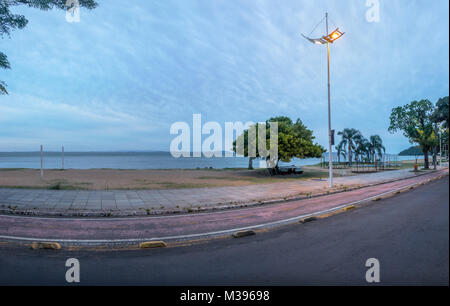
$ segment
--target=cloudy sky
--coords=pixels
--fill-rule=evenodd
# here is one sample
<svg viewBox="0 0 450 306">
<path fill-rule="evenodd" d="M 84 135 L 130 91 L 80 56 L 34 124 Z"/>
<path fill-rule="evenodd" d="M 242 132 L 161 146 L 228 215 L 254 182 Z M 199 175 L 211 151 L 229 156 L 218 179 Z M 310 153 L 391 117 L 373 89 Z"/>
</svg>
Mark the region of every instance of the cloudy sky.
<svg viewBox="0 0 450 306">
<path fill-rule="evenodd" d="M 390 111 L 393 107 L 426 98 L 433 102 L 449 93 L 449 2 L 445 0 L 380 0 L 380 22 L 367 22 L 365 0 L 308 1 L 304 0 L 98 0 L 99 7 L 92 11 L 81 10 L 80 23 L 67 23 L 64 11 L 44 12 L 26 8 L 15 8 L 14 12 L 26 15 L 30 22 L 25 29 L 13 32 L 10 38 L 0 39 L 0 49 L 8 55 L 13 70 L 0 70 L 0 79 L 8 83 L 9 96 L 0 96 L 0 151 L 36 151 L 41 143 L 49 150 L 57 150 L 63 143 L 67 151 L 114 150 L 168 150 L 172 137 L 169 133 L 171 124 L 177 121 L 192 122 L 193 113 L 201 113 L 203 121 L 231 122 L 262 121 L 277 115 L 299 118 L 313 131 L 319 143 L 327 147 L 327 132 L 326 47 L 314 45 L 303 39 L 300 33 L 309 34 L 328 10 L 331 19 L 330 28 L 337 26 L 347 33 L 332 47 L 331 54 L 333 129 L 340 130 L 347 127 L 359 128 L 365 136 L 381 134 L 389 153 L 397 153 L 411 144 L 400 134 L 391 135 L 387 132 Z M 326 27 L 322 23 L 311 36 L 320 36 Z"/>
</svg>

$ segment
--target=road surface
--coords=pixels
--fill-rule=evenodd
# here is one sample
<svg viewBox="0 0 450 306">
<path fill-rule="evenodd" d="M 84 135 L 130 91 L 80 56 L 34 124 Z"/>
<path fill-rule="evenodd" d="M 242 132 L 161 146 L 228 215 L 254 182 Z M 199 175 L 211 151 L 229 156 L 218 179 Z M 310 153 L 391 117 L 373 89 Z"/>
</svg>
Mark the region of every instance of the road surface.
<svg viewBox="0 0 450 306">
<path fill-rule="evenodd" d="M 0 246 L 0 285 L 44 285 L 65 284 L 65 261 L 69 258 L 77 258 L 80 262 L 81 285 L 99 284 L 106 285 L 207 285 L 365 285 L 366 262 L 367 258 L 377 258 L 380 263 L 381 285 L 449 285 L 449 179 L 447 177 L 415 189 L 346 213 L 304 224 L 291 225 L 265 233 L 238 239 L 225 239 L 191 246 L 132 251 L 66 251 L 32 250 L 7 244 Z"/>
</svg>

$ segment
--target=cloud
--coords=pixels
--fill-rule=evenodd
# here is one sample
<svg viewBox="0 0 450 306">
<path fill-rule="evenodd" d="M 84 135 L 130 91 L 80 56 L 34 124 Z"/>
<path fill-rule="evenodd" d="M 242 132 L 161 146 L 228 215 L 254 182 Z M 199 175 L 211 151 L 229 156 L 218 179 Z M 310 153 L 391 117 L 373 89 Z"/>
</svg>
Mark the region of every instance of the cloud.
<svg viewBox="0 0 450 306">
<path fill-rule="evenodd" d="M 448 94 L 448 1 L 382 1 L 380 23 L 368 23 L 365 19 L 366 7 L 364 1 L 302 1 L 236 0 L 140 1 L 125 4 L 118 0 L 108 0 L 92 11 L 81 10 L 81 23 L 67 23 L 62 11 L 43 12 L 25 8 L 18 9 L 31 20 L 25 30 L 14 32 L 11 39 L 2 40 L 2 51 L 8 54 L 13 69 L 1 75 L 9 84 L 10 96 L 0 98 L 0 125 L 10 127 L 0 138 L 0 150 L 34 149 L 37 142 L 47 141 L 53 145 L 69 141 L 75 150 L 94 149 L 149 149 L 168 150 L 170 141 L 169 126 L 176 121 L 191 122 L 193 113 L 201 113 L 204 119 L 217 121 L 222 124 L 227 121 L 263 121 L 273 116 L 284 115 L 301 119 L 315 134 L 322 145 L 327 145 L 327 129 L 326 48 L 309 44 L 299 33 L 309 34 L 326 10 L 330 12 L 330 27 L 337 25 L 347 34 L 331 48 L 332 110 L 333 129 L 340 130 L 346 127 L 360 128 L 367 136 L 376 132 L 382 135 L 390 152 L 397 152 L 410 144 L 402 135 L 387 134 L 389 113 L 392 108 L 415 99 L 428 98 L 433 101 Z M 322 24 L 313 34 L 319 35 L 325 30 Z"/>
</svg>

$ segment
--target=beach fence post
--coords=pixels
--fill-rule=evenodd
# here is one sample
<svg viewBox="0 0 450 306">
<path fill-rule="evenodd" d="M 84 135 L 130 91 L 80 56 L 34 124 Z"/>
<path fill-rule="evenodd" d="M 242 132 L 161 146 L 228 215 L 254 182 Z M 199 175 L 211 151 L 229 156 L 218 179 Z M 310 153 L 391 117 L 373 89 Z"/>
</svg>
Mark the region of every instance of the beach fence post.
<svg viewBox="0 0 450 306">
<path fill-rule="evenodd" d="M 64 146 L 62 146 L 62 168 L 64 171 Z"/>
<path fill-rule="evenodd" d="M 43 145 L 40 145 L 40 177 L 43 178 Z"/>
</svg>

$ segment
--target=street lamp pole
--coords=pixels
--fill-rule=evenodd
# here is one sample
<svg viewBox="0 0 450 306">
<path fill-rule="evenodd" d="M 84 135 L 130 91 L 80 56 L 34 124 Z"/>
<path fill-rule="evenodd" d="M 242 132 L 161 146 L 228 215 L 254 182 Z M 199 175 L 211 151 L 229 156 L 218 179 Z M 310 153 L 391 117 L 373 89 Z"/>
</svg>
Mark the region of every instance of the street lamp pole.
<svg viewBox="0 0 450 306">
<path fill-rule="evenodd" d="M 326 27 L 326 35 L 319 38 L 311 38 L 306 36 L 302 34 L 303 37 L 312 43 L 318 45 L 327 45 L 327 54 L 328 76 L 328 122 L 329 144 L 329 185 L 331 189 L 333 186 L 333 158 L 332 154 L 333 136 L 333 132 L 331 129 L 331 114 L 330 91 L 330 43 L 334 43 L 334 41 L 338 40 L 344 33 L 337 28 L 331 33 L 329 33 L 328 24 L 328 13 L 325 13 Z M 319 24 L 324 20 L 322 19 Z M 315 31 L 313 30 L 311 33 Z"/>
<path fill-rule="evenodd" d="M 330 51 L 329 46 L 330 42 L 328 40 L 327 43 L 327 53 L 328 75 L 328 123 L 329 145 L 329 185 L 331 189 L 333 186 L 333 167 L 332 148 L 332 142 L 331 121 L 331 114 L 330 93 Z M 327 37 L 329 35 L 328 26 L 328 13 L 326 13 L 326 33 Z"/>
</svg>

